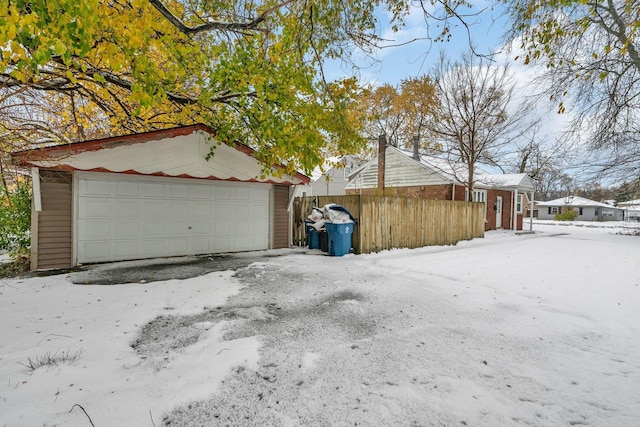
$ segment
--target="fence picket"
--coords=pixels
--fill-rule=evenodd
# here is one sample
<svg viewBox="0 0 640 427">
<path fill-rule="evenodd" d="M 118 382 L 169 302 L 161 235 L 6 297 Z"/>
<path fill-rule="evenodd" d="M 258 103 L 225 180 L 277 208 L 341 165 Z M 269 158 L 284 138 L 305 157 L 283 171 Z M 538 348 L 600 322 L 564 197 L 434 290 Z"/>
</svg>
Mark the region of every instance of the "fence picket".
<svg viewBox="0 0 640 427">
<path fill-rule="evenodd" d="M 310 213 L 313 206 L 322 207 L 330 202 L 344 206 L 358 221 L 352 236 L 352 242 L 355 253 L 371 253 L 393 248 L 413 248 L 436 245 L 452 245 L 460 241 L 484 236 L 484 205 L 480 203 L 458 201 L 364 195 L 345 195 L 341 196 L 316 196 L 296 198 L 293 222 L 294 228 L 292 235 L 294 244 L 301 245 L 307 244 L 304 223 Z"/>
</svg>

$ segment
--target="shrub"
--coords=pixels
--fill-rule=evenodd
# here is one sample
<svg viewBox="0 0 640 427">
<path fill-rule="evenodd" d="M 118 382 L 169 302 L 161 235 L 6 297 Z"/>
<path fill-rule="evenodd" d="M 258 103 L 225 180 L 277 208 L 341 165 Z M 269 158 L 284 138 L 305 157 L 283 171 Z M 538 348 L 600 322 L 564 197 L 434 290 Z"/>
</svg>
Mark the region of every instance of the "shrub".
<svg viewBox="0 0 640 427">
<path fill-rule="evenodd" d="M 575 220 L 578 216 L 578 212 L 570 208 L 568 208 L 563 212 L 555 215 L 555 220 L 562 221 L 571 221 Z"/>
<path fill-rule="evenodd" d="M 12 190 L 8 190 L 4 188 L 0 189 L 0 250 L 7 250 L 13 258 L 27 257 L 30 246 L 31 206 L 31 197 L 29 187 L 24 184 Z"/>
</svg>

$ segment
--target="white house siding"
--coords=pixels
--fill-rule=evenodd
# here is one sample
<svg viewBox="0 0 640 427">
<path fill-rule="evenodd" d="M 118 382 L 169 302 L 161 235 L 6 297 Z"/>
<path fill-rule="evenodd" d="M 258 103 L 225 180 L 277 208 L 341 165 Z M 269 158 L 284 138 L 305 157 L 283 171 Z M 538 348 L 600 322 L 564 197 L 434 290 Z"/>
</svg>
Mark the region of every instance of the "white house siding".
<svg viewBox="0 0 640 427">
<path fill-rule="evenodd" d="M 312 190 L 312 195 L 316 196 L 327 195 L 345 195 L 345 187 L 348 182 L 348 177 L 345 178 L 345 168 L 334 168 L 336 167 L 330 169 L 318 179 L 311 184 Z"/>
<path fill-rule="evenodd" d="M 619 209 L 618 209 L 599 208 L 599 219 L 603 221 L 622 221 L 623 219 L 623 211 Z"/>
<path fill-rule="evenodd" d="M 548 206 L 540 206 L 538 209 L 538 219 L 547 220 L 554 220 L 556 214 L 565 210 L 565 206 L 556 206 L 552 207 Z M 576 220 L 587 221 L 593 221 L 598 219 L 595 216 L 595 207 L 583 207 L 581 208 L 576 206 L 572 207 L 576 212 L 580 213 L 580 209 L 582 209 L 582 214 L 577 217 Z"/>
<path fill-rule="evenodd" d="M 445 184 L 450 182 L 436 173 L 420 165 L 416 162 L 405 155 L 393 150 L 387 150 L 385 177 L 385 186 L 390 187 L 397 187 L 421 185 L 432 185 Z"/>
<path fill-rule="evenodd" d="M 614 208 L 586 206 L 582 207 L 578 206 L 572 206 L 573 209 L 579 213 L 579 216 L 575 220 L 584 221 L 621 221 L 623 218 L 622 210 Z M 555 207 L 545 206 L 539 206 L 538 211 L 538 219 L 545 220 L 554 220 L 556 213 L 549 213 Z M 566 207 L 564 206 L 556 206 L 560 212 Z"/>
<path fill-rule="evenodd" d="M 377 164 L 375 161 L 371 161 L 353 180 L 349 182 L 345 188 L 346 189 L 373 188 L 377 187 Z"/>
<path fill-rule="evenodd" d="M 543 220 L 553 220 L 555 215 L 556 214 L 550 214 L 549 211 L 549 207 L 545 206 L 541 206 L 539 207 L 538 208 L 538 219 Z"/>
<path fill-rule="evenodd" d="M 394 149 L 387 148 L 386 152 L 385 167 L 385 187 L 398 187 L 430 185 L 450 184 L 450 181 L 414 161 L 403 154 L 398 152 Z M 376 188 L 378 177 L 378 163 L 374 158 L 363 170 L 357 177 L 346 186 L 347 189 L 357 190 L 359 188 Z"/>
<path fill-rule="evenodd" d="M 579 220 L 586 221 L 593 221 L 598 219 L 597 215 L 596 214 L 596 208 L 594 207 L 583 207 L 581 208 L 576 208 L 576 209 L 580 214 L 577 219 Z"/>
</svg>

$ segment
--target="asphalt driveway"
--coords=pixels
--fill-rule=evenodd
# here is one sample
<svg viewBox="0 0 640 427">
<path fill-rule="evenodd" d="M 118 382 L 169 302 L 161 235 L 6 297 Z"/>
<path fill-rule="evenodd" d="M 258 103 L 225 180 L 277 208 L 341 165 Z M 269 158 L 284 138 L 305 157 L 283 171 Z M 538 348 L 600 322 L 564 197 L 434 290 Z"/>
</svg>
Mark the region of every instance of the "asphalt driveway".
<svg viewBox="0 0 640 427">
<path fill-rule="evenodd" d="M 216 255 L 190 256 L 154 259 L 150 260 L 121 262 L 89 265 L 81 267 L 76 271 L 70 272 L 70 278 L 73 283 L 87 285 L 111 285 L 131 283 L 145 283 L 175 279 L 181 280 L 204 275 L 216 271 L 234 271 L 246 267 L 255 262 L 291 253 L 293 250 L 277 250 L 275 251 L 251 252 L 234 254 Z"/>
</svg>

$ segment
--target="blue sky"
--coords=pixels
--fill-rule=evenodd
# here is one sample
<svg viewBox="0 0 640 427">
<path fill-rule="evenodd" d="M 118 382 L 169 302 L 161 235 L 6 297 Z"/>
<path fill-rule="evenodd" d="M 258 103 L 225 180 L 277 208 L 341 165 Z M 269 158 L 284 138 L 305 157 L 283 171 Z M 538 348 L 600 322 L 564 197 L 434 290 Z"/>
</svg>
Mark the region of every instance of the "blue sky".
<svg viewBox="0 0 640 427">
<path fill-rule="evenodd" d="M 356 52 L 353 56 L 358 67 L 354 68 L 344 63 L 332 62 L 325 70 L 327 79 L 331 80 L 354 75 L 358 76 L 361 82 L 379 85 L 386 83 L 396 86 L 404 79 L 423 75 L 429 73 L 439 60 L 441 50 L 450 59 L 455 60 L 468 51 L 472 42 L 477 53 L 484 54 L 499 52 L 495 57 L 497 67 L 508 62 L 515 79 L 517 91 L 524 96 L 535 92 L 535 88 L 531 83 L 531 78 L 540 71 L 537 67 L 530 65 L 526 66 L 513 60 L 517 53 L 505 51 L 505 34 L 509 29 L 509 23 L 501 3 L 493 0 L 471 0 L 473 7 L 462 12 L 467 14 L 465 21 L 469 27 L 469 33 L 461 22 L 451 21 L 451 37 L 449 41 L 439 42 L 431 41 L 440 31 L 430 20 L 431 28 L 426 24 L 421 10 L 415 10 L 406 18 L 406 26 L 396 33 L 392 32 L 388 24 L 389 18 L 386 12 L 380 10 L 377 14 L 380 24 L 378 33 L 382 38 L 390 40 L 388 44 L 397 46 L 377 50 L 375 62 Z M 550 143 L 560 137 L 571 116 L 571 112 L 561 115 L 556 114 L 556 105 L 539 105 L 536 114 L 543 122 L 537 137 Z"/>
<path fill-rule="evenodd" d="M 406 26 L 396 33 L 391 32 L 388 23 L 390 17 L 383 11 L 378 12 L 380 27 L 377 32 L 382 38 L 390 40 L 389 44 L 398 46 L 377 50 L 376 55 L 377 61 L 373 61 L 355 52 L 354 56 L 359 67 L 354 69 L 347 65 L 333 61 L 326 70 L 326 77 L 330 80 L 356 75 L 361 83 L 379 85 L 387 83 L 397 87 L 403 79 L 420 76 L 429 73 L 439 60 L 441 50 L 450 60 L 455 60 L 469 50 L 469 42 L 473 44 L 477 53 L 488 54 L 497 51 L 495 66 L 501 66 L 508 63 L 516 83 L 516 91 L 520 96 L 527 97 L 539 91 L 532 82 L 532 78 L 539 74 L 544 65 L 525 65 L 520 61 L 515 61 L 517 48 L 512 53 L 503 48 L 506 43 L 505 34 L 509 29 L 509 23 L 501 2 L 492 0 L 471 0 L 473 7 L 467 11 L 469 16 L 464 20 L 469 26 L 469 34 L 461 23 L 452 21 L 451 32 L 452 36 L 449 41 L 435 43 L 428 39 L 438 34 L 439 30 L 432 25 L 430 34 L 422 12 L 416 9 L 406 18 Z M 567 137 L 563 132 L 572 119 L 571 100 L 567 99 L 564 104 L 568 109 L 565 114 L 557 114 L 557 105 L 546 103 L 539 103 L 533 115 L 539 117 L 542 123 L 535 138 L 547 144 L 552 144 L 557 140 L 567 141 Z M 564 171 L 579 181 L 586 177 L 588 156 L 580 141 L 574 141 L 572 152 L 575 159 L 565 158 Z M 528 140 L 522 139 L 521 145 L 527 144 Z"/>
<path fill-rule="evenodd" d="M 475 1 L 473 8 L 464 10 L 469 16 L 464 20 L 469 26 L 469 34 L 461 22 L 451 20 L 451 40 L 442 42 L 431 41 L 441 30 L 430 20 L 430 29 L 425 22 L 422 11 L 416 9 L 406 18 L 406 26 L 394 33 L 388 25 L 389 17 L 383 10 L 377 13 L 380 24 L 378 34 L 391 46 L 377 51 L 376 56 L 377 61 L 373 61 L 361 54 L 355 53 L 354 57 L 359 67 L 355 72 L 363 82 L 380 84 L 387 83 L 398 85 L 402 79 L 420 76 L 429 72 L 431 67 L 437 63 L 441 50 L 452 59 L 456 59 L 463 53 L 469 50 L 470 39 L 479 54 L 487 54 L 501 47 L 507 22 L 502 9 L 488 1 Z M 334 62 L 327 69 L 329 79 L 353 75 L 355 71 L 348 65 Z"/>
</svg>

